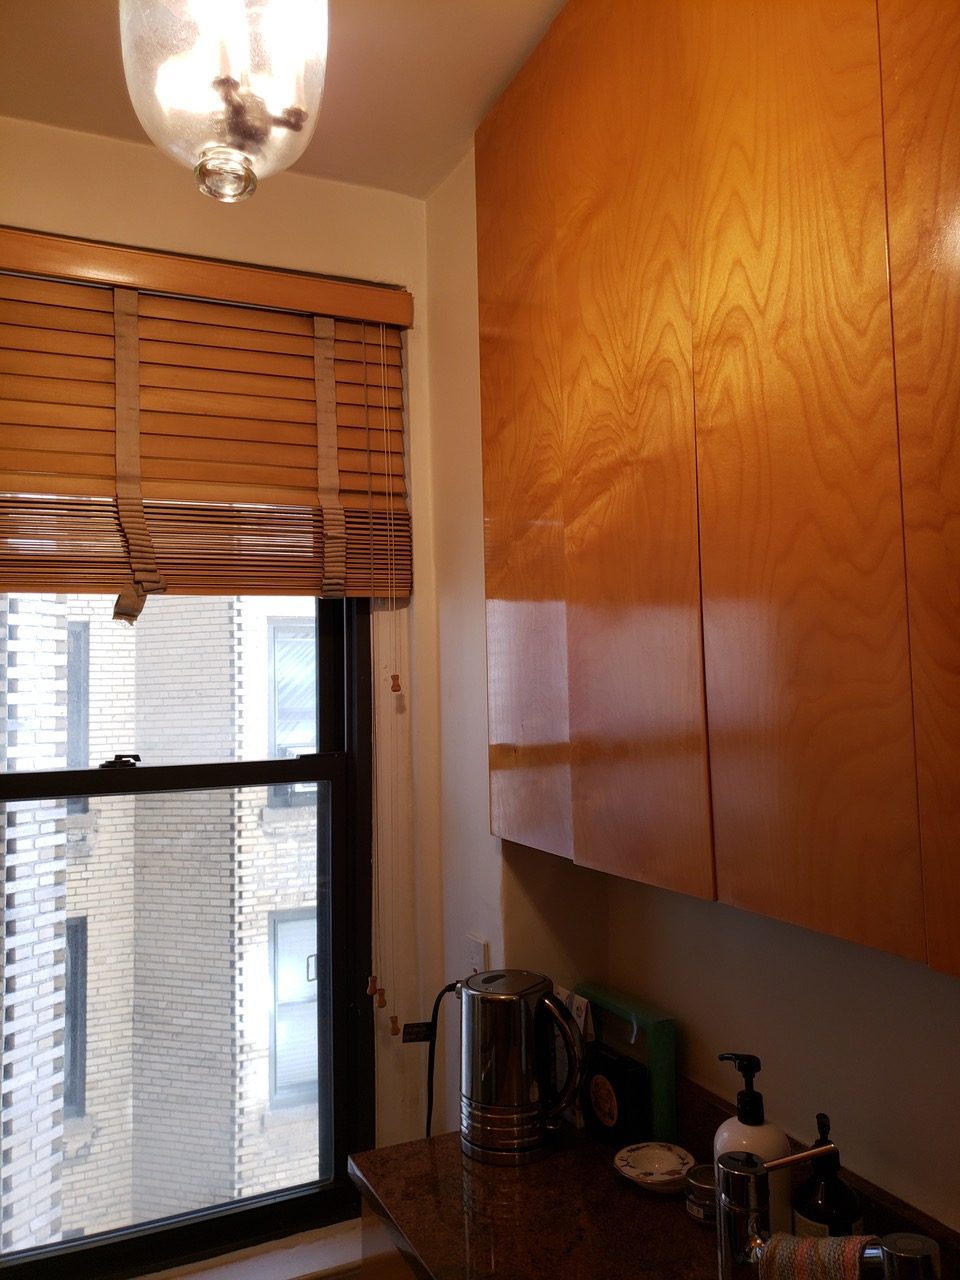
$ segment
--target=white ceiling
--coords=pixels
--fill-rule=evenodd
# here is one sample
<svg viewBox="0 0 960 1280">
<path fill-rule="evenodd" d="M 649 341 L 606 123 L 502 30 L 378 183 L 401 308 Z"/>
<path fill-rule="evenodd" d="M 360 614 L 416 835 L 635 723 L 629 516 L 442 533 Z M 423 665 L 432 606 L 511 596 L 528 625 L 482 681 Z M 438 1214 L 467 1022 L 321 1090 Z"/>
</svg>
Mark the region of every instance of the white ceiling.
<svg viewBox="0 0 960 1280">
<path fill-rule="evenodd" d="M 295 169 L 303 173 L 425 197 L 461 158 L 478 123 L 548 27 L 565 0 L 330 0 L 330 37 L 325 95 L 316 133 Z M 142 143 L 147 141 L 126 95 L 119 46 L 117 0 L 0 0 L 0 115 Z"/>
</svg>

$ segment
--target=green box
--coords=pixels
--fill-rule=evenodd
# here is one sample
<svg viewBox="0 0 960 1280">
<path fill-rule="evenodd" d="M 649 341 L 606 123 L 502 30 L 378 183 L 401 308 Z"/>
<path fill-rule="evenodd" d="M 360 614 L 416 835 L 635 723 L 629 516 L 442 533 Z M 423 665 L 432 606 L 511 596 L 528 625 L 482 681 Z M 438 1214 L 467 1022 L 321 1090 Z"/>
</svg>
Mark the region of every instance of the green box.
<svg viewBox="0 0 960 1280">
<path fill-rule="evenodd" d="M 660 1010 L 629 995 L 594 983 L 587 982 L 576 985 L 576 993 L 587 1000 L 591 1007 L 596 1038 L 610 1047 L 645 1064 L 648 1072 L 651 1096 L 652 1138 L 658 1141 L 675 1143 L 677 1135 L 676 1083 L 677 1075 L 677 1030 L 675 1020 Z"/>
</svg>

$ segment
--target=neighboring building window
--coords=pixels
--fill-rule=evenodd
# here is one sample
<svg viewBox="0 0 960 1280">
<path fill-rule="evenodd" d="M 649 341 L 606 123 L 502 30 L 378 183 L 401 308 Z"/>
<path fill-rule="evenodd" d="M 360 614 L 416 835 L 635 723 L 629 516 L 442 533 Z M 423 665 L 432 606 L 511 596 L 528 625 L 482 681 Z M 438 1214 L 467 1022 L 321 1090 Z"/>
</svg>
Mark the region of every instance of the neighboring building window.
<svg viewBox="0 0 960 1280">
<path fill-rule="evenodd" d="M 65 975 L 64 1091 L 64 1112 L 67 1117 L 83 1116 L 85 1109 L 86 1056 L 87 923 L 86 917 L 74 917 L 66 920 Z"/>
<path fill-rule="evenodd" d="M 317 671 L 316 627 L 302 619 L 270 619 L 269 624 L 269 687 L 268 710 L 269 754 L 273 759 L 289 759 L 316 751 L 317 707 L 316 703 Z M 269 804 L 278 806 L 312 803 L 314 789 L 309 783 L 285 787 L 272 787 Z"/>
<path fill-rule="evenodd" d="M 315 908 L 274 913 L 270 918 L 270 976 L 273 1001 L 271 1022 L 270 1055 L 271 1103 L 277 1106 L 315 1101 L 318 1075 L 317 974 L 317 922 Z"/>
<path fill-rule="evenodd" d="M 86 769 L 89 765 L 89 622 L 73 620 L 67 622 L 67 718 L 66 765 L 68 769 Z M 88 812 L 88 797 L 70 797 L 67 801 L 67 813 Z"/>
</svg>

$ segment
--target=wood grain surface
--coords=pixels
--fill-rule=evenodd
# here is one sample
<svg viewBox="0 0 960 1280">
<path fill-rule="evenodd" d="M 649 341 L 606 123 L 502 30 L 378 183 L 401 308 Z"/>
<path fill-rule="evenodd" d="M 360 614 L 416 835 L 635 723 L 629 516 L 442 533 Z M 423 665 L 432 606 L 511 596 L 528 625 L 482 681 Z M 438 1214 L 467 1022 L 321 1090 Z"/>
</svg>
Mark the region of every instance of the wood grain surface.
<svg viewBox="0 0 960 1280">
<path fill-rule="evenodd" d="M 932 966 L 960 975 L 960 557 L 960 8 L 954 4 L 935 5 L 916 0 L 879 0 L 888 190 L 891 274 L 902 465 L 912 663 L 914 683 L 921 826 L 929 960 Z"/>
<path fill-rule="evenodd" d="M 760 6 L 741 0 L 707 0 L 687 7 L 698 99 L 691 173 L 691 242 L 705 656 L 719 897 L 729 903 L 916 958 L 923 958 L 923 922 L 890 314 L 887 288 L 880 84 L 875 7 L 860 0 L 791 0 Z"/>
<path fill-rule="evenodd" d="M 564 471 L 559 313 L 557 295 L 558 252 L 551 185 L 546 172 L 552 158 L 539 139 L 551 136 L 551 113 L 559 106 L 557 85 L 550 89 L 541 77 L 542 60 L 536 54 L 477 135 L 478 243 L 490 766 L 491 828 L 494 834 L 567 857 L 574 856 L 567 681 L 566 598 L 562 488 Z"/>
<path fill-rule="evenodd" d="M 605 0 L 565 11 L 477 136 L 477 161 L 492 787 L 495 833 L 557 851 L 561 832 L 539 841 L 529 807 L 550 797 L 552 815 L 577 862 L 703 896 L 713 896 L 700 631 L 690 333 L 680 135 L 685 103 L 670 102 L 681 34 L 673 4 Z"/>
<path fill-rule="evenodd" d="M 684 148 L 689 102 L 682 92 L 683 30 L 679 7 L 670 0 L 637 5 L 627 0 L 581 5 L 558 24 L 553 73 L 566 87 L 559 130 L 566 145 L 557 190 L 565 474 L 564 506 L 575 859 L 583 864 L 705 897 L 714 895 L 702 666 Z"/>
</svg>

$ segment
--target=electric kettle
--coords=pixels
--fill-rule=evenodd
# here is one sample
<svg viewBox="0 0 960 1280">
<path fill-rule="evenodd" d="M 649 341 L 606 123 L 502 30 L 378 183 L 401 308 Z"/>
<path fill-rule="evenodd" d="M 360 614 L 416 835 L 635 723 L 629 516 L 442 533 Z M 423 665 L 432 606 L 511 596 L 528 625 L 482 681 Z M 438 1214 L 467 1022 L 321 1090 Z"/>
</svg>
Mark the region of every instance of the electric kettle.
<svg viewBox="0 0 960 1280">
<path fill-rule="evenodd" d="M 555 994 L 549 977 L 525 970 L 502 970 L 476 974 L 460 984 L 461 1018 L 461 1145 L 463 1153 L 486 1164 L 515 1165 L 530 1162 L 547 1153 L 547 1133 L 558 1126 L 561 1114 L 575 1098 L 583 1059 L 579 1027 Z M 565 1053 L 565 1080 L 558 1090 L 554 1084 L 556 1031 L 560 1034 Z"/>
</svg>

